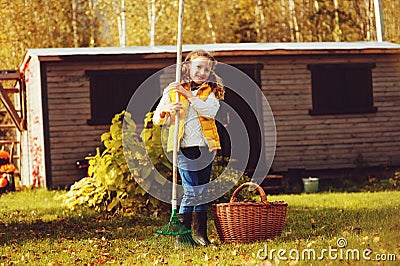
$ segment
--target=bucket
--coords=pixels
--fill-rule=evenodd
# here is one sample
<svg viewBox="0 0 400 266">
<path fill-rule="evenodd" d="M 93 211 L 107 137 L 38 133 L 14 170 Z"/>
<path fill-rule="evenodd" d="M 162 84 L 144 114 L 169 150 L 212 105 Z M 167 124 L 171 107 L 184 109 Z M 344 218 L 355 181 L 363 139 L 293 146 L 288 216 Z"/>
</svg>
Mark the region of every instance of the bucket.
<svg viewBox="0 0 400 266">
<path fill-rule="evenodd" d="M 319 180 L 319 178 L 310 177 L 308 178 L 303 178 L 304 190 L 307 193 L 314 193 L 318 192 Z"/>
</svg>

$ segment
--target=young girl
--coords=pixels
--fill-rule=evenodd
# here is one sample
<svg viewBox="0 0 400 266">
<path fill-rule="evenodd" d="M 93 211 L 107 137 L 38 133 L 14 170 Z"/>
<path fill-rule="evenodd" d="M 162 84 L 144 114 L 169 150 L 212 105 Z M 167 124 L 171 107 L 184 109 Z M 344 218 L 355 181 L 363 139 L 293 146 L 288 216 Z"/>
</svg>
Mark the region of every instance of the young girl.
<svg viewBox="0 0 400 266">
<path fill-rule="evenodd" d="M 202 185 L 209 183 L 212 165 L 216 150 L 221 149 L 220 142 L 215 122 L 215 116 L 220 106 L 219 102 L 224 96 L 224 88 L 221 78 L 216 75 L 214 71 L 217 62 L 211 54 L 203 50 L 197 50 L 189 53 L 184 61 L 182 68 L 182 80 L 180 84 L 172 83 L 166 88 L 153 116 L 153 123 L 162 124 L 169 118 L 171 124 L 167 147 L 167 151 L 173 151 L 174 138 L 175 112 L 180 111 L 178 166 L 184 192 L 179 211 L 180 219 L 187 229 L 192 229 L 193 220 L 193 237 L 197 244 L 206 246 L 210 244 L 207 234 L 207 207 L 206 200 L 202 199 Z M 179 103 L 176 102 L 176 92 L 179 92 Z"/>
</svg>

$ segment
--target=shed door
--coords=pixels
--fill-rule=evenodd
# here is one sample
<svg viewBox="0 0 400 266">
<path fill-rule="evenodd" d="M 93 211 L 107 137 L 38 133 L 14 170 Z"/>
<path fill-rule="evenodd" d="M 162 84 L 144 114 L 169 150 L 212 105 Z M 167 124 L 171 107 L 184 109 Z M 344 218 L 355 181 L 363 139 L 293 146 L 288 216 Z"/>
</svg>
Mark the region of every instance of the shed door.
<svg viewBox="0 0 400 266">
<path fill-rule="evenodd" d="M 249 76 L 256 84 L 249 84 L 249 81 L 238 75 L 232 75 L 228 67 L 221 64 L 216 71 L 222 78 L 226 86 L 226 92 L 224 101 L 226 105 L 222 103 L 216 119 L 221 123 L 217 123 L 222 145 L 221 155 L 226 156 L 230 156 L 231 149 L 244 150 L 248 149 L 248 147 L 241 147 L 246 141 L 233 142 L 227 133 L 231 134 L 232 138 L 242 139 L 243 133 L 238 133 L 236 129 L 245 126 L 248 138 L 248 143 L 250 146 L 250 154 L 244 152 L 233 158 L 238 162 L 237 165 L 245 165 L 247 173 L 251 176 L 258 162 L 264 162 L 265 158 L 264 151 L 261 150 L 261 140 L 262 142 L 261 132 L 263 125 L 259 125 L 256 116 L 261 117 L 262 111 L 260 92 L 261 83 L 260 72 L 262 65 L 232 65 Z M 237 115 L 233 114 L 231 108 L 236 111 Z M 239 169 L 243 169 L 243 166 L 238 166 Z"/>
</svg>

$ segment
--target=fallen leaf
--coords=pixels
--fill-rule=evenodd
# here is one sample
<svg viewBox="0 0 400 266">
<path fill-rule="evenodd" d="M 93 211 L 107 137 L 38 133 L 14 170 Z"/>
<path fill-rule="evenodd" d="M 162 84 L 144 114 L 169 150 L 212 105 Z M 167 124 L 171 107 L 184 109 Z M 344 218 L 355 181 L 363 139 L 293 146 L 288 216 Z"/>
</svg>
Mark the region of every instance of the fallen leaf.
<svg viewBox="0 0 400 266">
<path fill-rule="evenodd" d="M 260 265 L 265 266 L 272 266 L 273 264 L 268 260 L 263 261 Z"/>
<path fill-rule="evenodd" d="M 308 243 L 307 246 L 309 248 L 315 244 L 316 242 L 317 241 L 312 241 Z"/>
</svg>

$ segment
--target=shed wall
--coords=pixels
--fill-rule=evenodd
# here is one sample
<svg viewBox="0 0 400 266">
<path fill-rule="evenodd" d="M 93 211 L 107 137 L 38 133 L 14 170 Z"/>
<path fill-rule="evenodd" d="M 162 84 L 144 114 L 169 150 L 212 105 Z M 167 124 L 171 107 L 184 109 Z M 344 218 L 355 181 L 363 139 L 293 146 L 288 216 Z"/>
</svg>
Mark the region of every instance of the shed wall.
<svg viewBox="0 0 400 266">
<path fill-rule="evenodd" d="M 224 58 L 226 63 L 262 63 L 265 67 L 261 70 L 262 88 L 274 114 L 277 133 L 277 144 L 274 161 L 272 167 L 274 171 L 285 171 L 291 168 L 322 169 L 332 169 L 354 167 L 354 162 L 359 154 L 372 166 L 400 164 L 400 91 L 400 55 L 344 55 L 310 56 L 297 55 L 299 56 L 277 56 L 246 58 Z M 78 61 L 51 62 L 47 63 L 47 89 L 49 137 L 52 181 L 53 186 L 70 184 L 84 176 L 84 172 L 75 166 L 75 161 L 81 159 L 101 145 L 100 135 L 108 130 L 108 126 L 98 126 L 88 125 L 87 120 L 91 119 L 90 108 L 90 88 L 89 79 L 85 74 L 85 70 L 118 69 L 132 69 L 149 68 L 160 69 L 167 65 L 163 62 L 153 63 L 122 62 L 117 60 L 113 62 Z M 312 107 L 311 74 L 306 65 L 319 63 L 375 63 L 376 67 L 372 70 L 373 80 L 374 106 L 378 108 L 378 113 L 365 114 L 310 116 L 309 111 Z M 266 139 L 266 147 L 270 143 Z"/>
<path fill-rule="evenodd" d="M 400 57 L 396 55 L 356 55 L 336 56 L 332 55 L 323 57 L 319 56 L 277 57 L 268 58 L 262 71 L 262 87 L 272 109 L 276 123 L 277 137 L 277 144 L 275 158 L 272 167 L 274 171 L 285 171 L 291 168 L 304 168 L 308 170 L 321 169 L 335 169 L 355 167 L 356 158 L 361 155 L 367 165 L 372 166 L 400 165 Z M 309 115 L 309 111 L 312 107 L 311 73 L 307 68 L 307 64 L 320 64 L 323 63 L 376 63 L 376 67 L 372 69 L 374 106 L 378 108 L 378 113 L 337 115 Z"/>
<path fill-rule="evenodd" d="M 27 127 L 27 130 L 21 133 L 21 180 L 22 184 L 27 186 L 31 185 L 42 186 L 46 186 L 46 177 L 45 142 L 43 122 L 42 85 L 40 63 L 37 57 L 32 56 L 26 64 L 23 70 L 25 78 L 26 88 Z"/>
<path fill-rule="evenodd" d="M 52 186 L 61 186 L 70 184 L 86 175 L 85 171 L 76 167 L 76 160 L 82 160 L 89 153 L 95 153 L 97 147 L 101 147 L 102 144 L 100 138 L 101 134 L 109 130 L 109 125 L 88 125 L 87 121 L 91 119 L 90 92 L 90 83 L 89 78 L 84 71 L 91 70 L 141 69 L 146 68 L 162 69 L 163 65 L 134 63 L 108 62 L 87 61 L 79 62 L 53 62 L 47 64 L 47 89 L 49 136 L 51 164 Z M 138 134 L 141 127 L 138 124 Z"/>
</svg>

